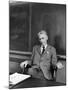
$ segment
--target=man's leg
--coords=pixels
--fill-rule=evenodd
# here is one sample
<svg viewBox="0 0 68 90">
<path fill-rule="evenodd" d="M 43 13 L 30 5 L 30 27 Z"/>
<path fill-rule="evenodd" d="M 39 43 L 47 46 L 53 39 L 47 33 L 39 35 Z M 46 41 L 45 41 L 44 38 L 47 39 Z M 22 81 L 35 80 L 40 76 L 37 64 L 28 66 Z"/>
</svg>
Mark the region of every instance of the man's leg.
<svg viewBox="0 0 68 90">
<path fill-rule="evenodd" d="M 35 78 L 45 79 L 43 74 L 41 70 L 41 68 L 40 70 L 37 66 L 33 66 L 31 67 L 27 66 L 25 69 L 23 65 L 21 62 L 20 66 L 23 74 L 27 74 L 30 75 Z"/>
<path fill-rule="evenodd" d="M 41 70 L 38 71 L 36 68 L 30 67 L 32 68 L 28 68 L 28 72 L 27 73 L 32 76 L 32 77 L 41 79 L 45 79 L 43 74 Z"/>
</svg>

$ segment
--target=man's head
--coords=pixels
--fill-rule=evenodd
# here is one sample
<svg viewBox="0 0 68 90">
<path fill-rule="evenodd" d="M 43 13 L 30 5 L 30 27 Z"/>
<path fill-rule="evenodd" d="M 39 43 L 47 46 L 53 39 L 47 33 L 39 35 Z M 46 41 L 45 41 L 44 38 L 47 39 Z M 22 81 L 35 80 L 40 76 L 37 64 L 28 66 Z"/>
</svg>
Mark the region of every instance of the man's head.
<svg viewBox="0 0 68 90">
<path fill-rule="evenodd" d="M 44 45 L 45 44 L 47 44 L 48 36 L 46 31 L 45 30 L 41 30 L 38 34 L 39 39 L 40 43 Z"/>
</svg>

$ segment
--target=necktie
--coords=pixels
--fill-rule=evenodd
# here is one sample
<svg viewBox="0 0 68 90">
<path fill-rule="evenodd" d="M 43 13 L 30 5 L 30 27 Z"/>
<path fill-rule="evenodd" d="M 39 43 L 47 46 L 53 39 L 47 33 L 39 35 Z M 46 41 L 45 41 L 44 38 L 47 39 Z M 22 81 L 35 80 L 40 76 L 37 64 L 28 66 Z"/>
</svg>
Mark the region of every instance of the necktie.
<svg viewBox="0 0 68 90">
<path fill-rule="evenodd" d="M 43 47 L 42 54 L 44 53 L 45 49 L 44 45 Z"/>
</svg>

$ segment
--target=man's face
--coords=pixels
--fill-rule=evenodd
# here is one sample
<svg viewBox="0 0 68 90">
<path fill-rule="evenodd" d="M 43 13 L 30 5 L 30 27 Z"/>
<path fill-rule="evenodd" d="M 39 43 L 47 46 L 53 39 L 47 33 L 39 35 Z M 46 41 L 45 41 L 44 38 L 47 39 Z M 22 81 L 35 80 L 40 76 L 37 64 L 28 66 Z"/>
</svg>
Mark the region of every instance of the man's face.
<svg viewBox="0 0 68 90">
<path fill-rule="evenodd" d="M 47 43 L 48 37 L 46 34 L 43 33 L 39 35 L 39 40 L 42 44 Z"/>
</svg>

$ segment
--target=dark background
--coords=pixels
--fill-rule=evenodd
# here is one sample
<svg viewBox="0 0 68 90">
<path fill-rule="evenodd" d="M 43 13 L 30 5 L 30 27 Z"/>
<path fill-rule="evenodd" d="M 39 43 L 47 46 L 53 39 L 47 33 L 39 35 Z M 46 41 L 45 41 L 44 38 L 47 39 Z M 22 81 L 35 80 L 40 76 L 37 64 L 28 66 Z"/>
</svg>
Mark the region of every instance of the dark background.
<svg viewBox="0 0 68 90">
<path fill-rule="evenodd" d="M 9 19 L 10 24 L 9 28 L 10 32 L 9 36 L 10 44 L 10 50 L 28 51 L 32 51 L 33 46 L 36 44 L 38 44 L 37 39 L 37 32 L 38 32 L 42 29 L 46 29 L 49 37 L 48 43 L 51 45 L 53 45 L 55 47 L 58 54 L 66 54 L 66 5 L 54 4 L 38 3 L 31 3 L 25 2 L 27 3 L 23 2 L 17 2 L 16 4 L 10 3 L 9 6 Z"/>
</svg>

